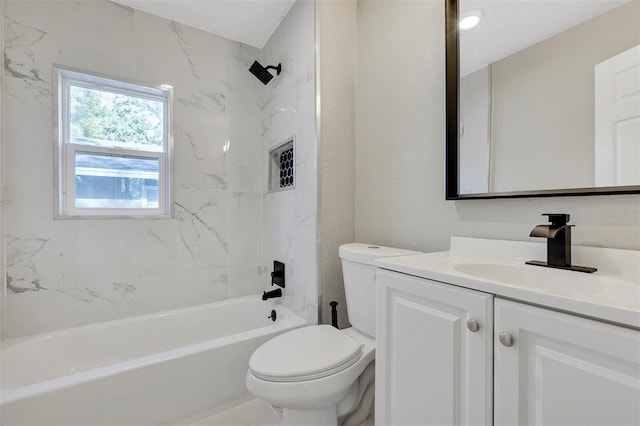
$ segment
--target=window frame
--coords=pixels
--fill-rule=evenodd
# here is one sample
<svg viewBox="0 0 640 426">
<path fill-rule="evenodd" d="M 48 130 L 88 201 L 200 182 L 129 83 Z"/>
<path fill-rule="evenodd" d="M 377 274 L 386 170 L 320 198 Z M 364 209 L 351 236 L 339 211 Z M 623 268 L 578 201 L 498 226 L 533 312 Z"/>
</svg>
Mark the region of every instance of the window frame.
<svg viewBox="0 0 640 426">
<path fill-rule="evenodd" d="M 93 218 L 99 219 L 118 218 L 169 218 L 173 216 L 173 186 L 172 182 L 173 170 L 172 154 L 173 150 L 173 90 L 171 86 L 150 86 L 133 81 L 60 66 L 54 65 L 54 158 L 54 219 Z M 147 151 L 115 147 L 109 147 L 72 143 L 70 136 L 70 90 L 72 86 L 104 91 L 162 102 L 164 115 L 163 132 L 163 151 Z M 75 157 L 78 152 L 99 155 L 108 155 L 125 158 L 157 159 L 159 164 L 158 177 L 158 208 L 88 208 L 76 207 L 75 165 Z"/>
</svg>

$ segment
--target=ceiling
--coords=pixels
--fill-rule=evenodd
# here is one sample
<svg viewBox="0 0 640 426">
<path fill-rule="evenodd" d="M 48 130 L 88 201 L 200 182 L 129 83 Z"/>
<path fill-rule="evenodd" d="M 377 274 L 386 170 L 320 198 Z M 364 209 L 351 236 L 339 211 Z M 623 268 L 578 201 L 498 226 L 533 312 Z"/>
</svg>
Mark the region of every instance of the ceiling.
<svg viewBox="0 0 640 426">
<path fill-rule="evenodd" d="M 537 43 L 592 18 L 628 2 L 630 0 L 460 0 L 460 17 L 465 17 L 469 12 L 481 10 L 482 18 L 478 26 L 470 30 L 460 32 L 460 74 L 464 76 L 487 65 Z"/>
<path fill-rule="evenodd" d="M 295 2 L 295 0 L 111 0 L 117 3 L 187 25 L 234 40 L 260 48 L 263 47 Z"/>
<path fill-rule="evenodd" d="M 461 75 L 465 75 L 561 32 L 567 29 L 621 5 L 630 0 L 460 0 L 460 17 L 472 10 L 481 10 L 483 15 L 480 25 L 470 31 L 461 31 L 460 39 Z M 260 48 L 264 46 L 296 0 L 111 0 L 121 4 L 175 21 Z"/>
</svg>

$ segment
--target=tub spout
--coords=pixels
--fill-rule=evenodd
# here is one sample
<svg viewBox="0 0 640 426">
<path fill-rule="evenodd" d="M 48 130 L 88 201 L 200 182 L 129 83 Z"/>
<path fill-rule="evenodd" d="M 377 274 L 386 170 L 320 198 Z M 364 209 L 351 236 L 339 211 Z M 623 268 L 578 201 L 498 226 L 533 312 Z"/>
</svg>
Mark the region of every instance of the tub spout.
<svg viewBox="0 0 640 426">
<path fill-rule="evenodd" d="M 264 291 L 262 296 L 262 300 L 266 300 L 271 298 L 282 297 L 282 290 L 279 288 L 276 289 L 268 292 Z"/>
</svg>

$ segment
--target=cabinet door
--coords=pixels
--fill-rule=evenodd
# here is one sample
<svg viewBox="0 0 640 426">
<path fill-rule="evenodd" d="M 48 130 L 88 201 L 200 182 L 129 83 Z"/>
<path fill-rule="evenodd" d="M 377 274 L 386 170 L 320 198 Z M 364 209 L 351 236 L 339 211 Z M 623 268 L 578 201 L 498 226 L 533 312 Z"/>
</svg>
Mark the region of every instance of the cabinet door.
<svg viewBox="0 0 640 426">
<path fill-rule="evenodd" d="M 467 425 L 490 425 L 492 401 L 492 307 L 493 299 L 491 295 L 397 273 L 379 270 L 377 274 L 376 371 L 376 424 L 388 426 Z M 475 320 L 479 327 L 476 332 L 468 329 L 467 320 Z"/>
<path fill-rule="evenodd" d="M 496 425 L 640 425 L 640 332 L 622 327 L 496 298 L 495 309 L 495 408 L 494 417 Z M 512 346 L 504 346 L 499 337 L 504 331 L 513 337 Z"/>
</svg>

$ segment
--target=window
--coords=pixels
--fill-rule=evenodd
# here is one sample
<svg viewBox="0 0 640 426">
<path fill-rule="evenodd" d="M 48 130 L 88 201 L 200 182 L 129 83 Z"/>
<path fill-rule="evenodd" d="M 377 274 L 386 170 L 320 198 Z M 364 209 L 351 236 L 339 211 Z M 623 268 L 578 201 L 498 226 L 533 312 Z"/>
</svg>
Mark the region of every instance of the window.
<svg viewBox="0 0 640 426">
<path fill-rule="evenodd" d="M 170 216 L 171 210 L 170 166 L 171 142 L 170 110 L 172 91 L 170 87 L 157 88 L 84 73 L 74 70 L 57 67 L 57 114 L 56 121 L 58 126 L 56 146 L 56 217 L 145 216 L 149 217 Z"/>
</svg>

